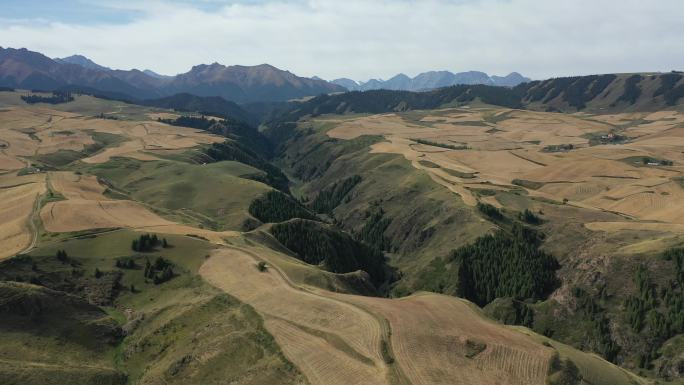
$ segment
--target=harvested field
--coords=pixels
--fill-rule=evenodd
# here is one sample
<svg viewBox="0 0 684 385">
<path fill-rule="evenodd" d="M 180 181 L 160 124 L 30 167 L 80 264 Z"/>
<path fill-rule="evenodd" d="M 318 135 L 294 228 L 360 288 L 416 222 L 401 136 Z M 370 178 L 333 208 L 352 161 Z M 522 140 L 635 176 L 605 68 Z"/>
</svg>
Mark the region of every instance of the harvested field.
<svg viewBox="0 0 684 385">
<path fill-rule="evenodd" d="M 96 177 L 76 174 L 72 172 L 49 172 L 49 180 L 52 187 L 63 195 L 66 199 L 73 200 L 81 199 L 82 200 L 108 200 L 101 194 L 105 191 L 105 187 L 99 184 Z"/>
<path fill-rule="evenodd" d="M 562 114 L 490 108 L 473 108 L 374 115 L 340 120 L 327 132 L 330 137 L 348 139 L 363 135 L 383 135 L 388 140 L 371 146 L 371 152 L 402 154 L 415 167 L 429 174 L 434 181 L 456 193 L 471 206 L 478 200 L 463 187 L 464 183 L 490 184 L 509 187 L 515 179 L 529 181 L 540 188 L 528 189 L 529 194 L 560 202 L 566 199 L 580 207 L 619 213 L 639 220 L 681 223 L 684 196 L 681 188 L 667 185 L 669 181 L 684 174 L 684 115 L 672 110 L 655 113 L 629 113 L 613 115 Z M 622 134 L 631 138 L 629 142 L 611 142 L 608 133 L 616 129 L 624 130 Z M 665 159 L 674 163 L 668 166 L 652 165 L 641 162 L 643 158 Z M 416 143 L 416 140 L 464 146 L 468 149 L 455 149 Z M 550 145 L 571 145 L 571 149 L 548 153 L 545 148 Z M 589 136 L 600 142 L 596 145 L 589 146 Z"/>
<path fill-rule="evenodd" d="M 261 273 L 256 267 L 257 259 L 243 251 L 235 249 L 222 249 L 215 252 L 211 258 L 201 266 L 200 272 L 210 283 L 254 307 L 266 320 L 265 324 L 289 359 L 298 366 L 312 384 L 387 384 L 387 368 L 382 360 L 380 348 L 383 331 L 381 323 L 372 315 L 355 306 L 294 287 L 273 267 Z"/>
<path fill-rule="evenodd" d="M 4 259 L 22 251 L 31 244 L 35 235 L 35 229 L 31 223 L 37 200 L 46 190 L 44 173 L 17 177 L 10 175 L 0 177 L 0 214 L 0 259 Z"/>
<path fill-rule="evenodd" d="M 234 235 L 232 231 L 217 232 L 179 224 L 163 218 L 156 214 L 140 203 L 128 200 L 112 200 L 104 196 L 105 187 L 99 184 L 95 177 L 79 175 L 71 172 L 54 172 L 49 174 L 52 188 L 64 196 L 66 200 L 51 202 L 45 205 L 41 211 L 40 216 L 44 226 L 47 231 L 56 233 L 105 228 L 128 228 L 136 230 L 180 235 L 191 234 L 205 238 L 214 243 L 223 243 L 223 237 Z"/>
<path fill-rule="evenodd" d="M 545 384 L 551 350 L 543 347 L 527 336 L 483 318 L 469 303 L 453 297 L 424 293 L 397 300 L 344 296 L 351 302 L 360 304 L 388 320 L 392 333 L 391 341 L 394 355 L 403 372 L 412 384 L 533 384 Z"/>
<path fill-rule="evenodd" d="M 288 265 L 297 264 L 303 269 L 316 270 L 286 256 L 261 248 L 230 248 L 217 249 L 200 269 L 200 274 L 212 284 L 254 307 L 265 319 L 265 324 L 290 360 L 298 366 L 312 384 L 406 383 L 421 384 L 546 384 L 549 361 L 554 349 L 541 345 L 541 338 L 522 328 L 507 327 L 487 319 L 470 303 L 450 296 L 422 293 L 400 299 L 377 298 L 335 293 L 294 282 L 285 272 L 293 269 Z M 382 340 L 389 341 L 388 354 L 395 362 L 388 366 L 382 359 Z M 267 262 L 267 270 L 261 273 L 255 266 L 260 259 Z M 570 349 L 567 353 L 577 355 L 577 361 L 583 353 Z M 610 364 L 604 363 L 609 370 L 619 371 Z M 594 369 L 581 367 L 593 376 Z M 598 380 L 597 384 L 608 384 Z"/>
<path fill-rule="evenodd" d="M 98 201 L 74 199 L 49 203 L 41 210 L 41 218 L 47 231 L 58 233 L 78 231 L 92 229 L 117 227 L 140 228 L 154 226 L 172 225 L 172 222 L 167 221 L 148 211 L 145 207 L 138 203 L 130 201 Z"/>
<path fill-rule="evenodd" d="M 113 143 L 96 154 L 83 160 L 89 163 L 102 163 L 114 156 L 125 156 L 145 160 L 157 159 L 153 156 L 143 152 L 147 150 L 174 150 L 191 148 L 198 145 L 223 141 L 223 138 L 190 128 L 171 126 L 153 121 L 135 121 L 102 119 L 41 107 L 10 107 L 0 112 L 0 136 L 2 140 L 0 148 L 0 169 L 11 170 L 21 168 L 22 157 L 51 154 L 61 150 L 80 152 L 97 143 L 97 133 L 102 133 L 111 137 L 119 137 L 121 143 Z"/>
<path fill-rule="evenodd" d="M 419 137 L 427 132 L 434 131 L 429 128 L 417 125 L 408 125 L 402 118 L 395 114 L 383 114 L 346 120 L 328 132 L 328 136 L 341 139 L 352 139 L 362 135 L 370 135 L 399 134 L 403 136 L 417 135 Z"/>
<path fill-rule="evenodd" d="M 652 222 L 591 222 L 585 224 L 585 227 L 590 230 L 595 231 L 616 232 L 626 230 L 655 231 L 684 234 L 684 225 L 680 224 L 675 224 Z"/>
</svg>

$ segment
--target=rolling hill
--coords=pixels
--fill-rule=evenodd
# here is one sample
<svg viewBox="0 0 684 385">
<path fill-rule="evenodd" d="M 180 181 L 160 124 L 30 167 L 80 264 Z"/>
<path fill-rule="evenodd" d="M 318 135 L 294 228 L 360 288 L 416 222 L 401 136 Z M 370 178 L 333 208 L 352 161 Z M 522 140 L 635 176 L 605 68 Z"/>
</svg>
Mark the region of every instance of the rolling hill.
<svg viewBox="0 0 684 385">
<path fill-rule="evenodd" d="M 225 378 L 234 383 L 337 384 L 642 384 L 679 380 L 681 293 L 681 132 L 682 116 L 676 95 L 682 80 L 672 74 L 626 75 L 552 79 L 508 88 L 469 84 L 420 93 L 380 90 L 323 96 L 274 108 L 259 130 L 196 116 L 217 100 L 184 95 L 177 104 L 139 105 L 81 95 L 59 104 L 25 104 L 19 92 L 0 92 L 0 195 L 0 215 L 20 218 L 0 225 L 0 277 L 5 308 L 24 314 L 25 303 L 41 303 L 33 293 L 71 299 L 58 315 L 58 338 L 41 334 L 45 323 L 23 323 L 26 329 L 6 337 L 10 347 L 29 337 L 56 346 L 66 338 L 64 361 L 75 362 L 88 348 L 71 344 L 84 321 L 95 329 L 101 321 L 124 334 L 74 367 L 110 383 L 213 383 Z M 3 383 L 17 377 L 36 384 L 48 378 L 77 383 L 73 371 L 55 369 L 54 357 L 29 349 L 21 359 L 3 358 L 0 374 Z M 46 375 L 27 377 L 35 366 L 44 366 Z M 269 152 L 256 149 L 267 139 Z M 234 107 L 218 101 L 217 109 Z"/>
</svg>

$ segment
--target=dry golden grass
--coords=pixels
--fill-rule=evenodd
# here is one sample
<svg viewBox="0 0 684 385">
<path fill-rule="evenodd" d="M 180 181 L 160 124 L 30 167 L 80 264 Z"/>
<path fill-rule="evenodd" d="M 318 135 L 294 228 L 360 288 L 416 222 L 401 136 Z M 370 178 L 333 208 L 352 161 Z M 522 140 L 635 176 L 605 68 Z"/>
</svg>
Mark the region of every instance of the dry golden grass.
<svg viewBox="0 0 684 385">
<path fill-rule="evenodd" d="M 597 357 L 554 342 L 552 346 L 542 344 L 548 340 L 524 328 L 504 326 L 486 318 L 476 306 L 458 298 L 430 293 L 419 293 L 400 299 L 368 297 L 332 292 L 308 285 L 310 275 L 301 272 L 309 269 L 311 274 L 324 274 L 314 267 L 274 251 L 242 241 L 237 237 L 230 240 L 231 244 L 243 244 L 248 246 L 230 246 L 216 250 L 200 269 L 200 273 L 208 282 L 254 307 L 265 318 L 265 325 L 288 357 L 302 372 L 312 384 L 377 384 L 541 385 L 546 384 L 550 358 L 555 351 L 577 363 L 585 377 L 592 379 L 592 383 L 604 385 L 642 383 L 641 379 Z M 382 357 L 383 340 L 387 342 L 388 351 L 394 362 L 388 365 Z M 261 273 L 257 268 L 258 261 L 267 261 L 267 270 Z"/>
<path fill-rule="evenodd" d="M 611 211 L 645 223 L 657 221 L 666 224 L 684 224 L 684 186 L 672 180 L 684 176 L 684 115 L 676 111 L 662 111 L 654 113 L 630 113 L 607 115 L 563 114 L 492 108 L 471 108 L 364 116 L 337 120 L 337 126 L 328 131 L 328 136 L 346 139 L 364 135 L 383 135 L 387 141 L 373 145 L 370 152 L 402 154 L 415 167 L 429 174 L 433 180 L 457 194 L 469 205 L 474 205 L 478 200 L 464 187 L 468 184 L 511 186 L 514 179 L 537 182 L 537 190 L 528 189 L 528 194 L 560 202 L 566 199 L 575 206 L 602 211 Z M 625 143 L 590 146 L 589 137 L 603 135 L 615 129 L 631 140 Z M 415 143 L 415 138 L 451 145 L 467 145 L 469 149 L 455 149 Z M 672 160 L 673 166 L 644 165 L 640 160 L 645 157 Z M 544 152 L 547 145 L 573 144 L 573 151 Z"/>
<path fill-rule="evenodd" d="M 201 266 L 200 273 L 210 283 L 254 307 L 266 319 L 265 326 L 274 336 L 286 355 L 303 373 L 312 384 L 387 384 L 388 370 L 381 357 L 380 348 L 383 331 L 382 325 L 374 316 L 356 306 L 293 286 L 281 272 L 272 266 L 263 273 L 256 268 L 257 259 L 240 249 L 222 249 L 217 251 Z"/>
<path fill-rule="evenodd" d="M 105 187 L 99 184 L 95 176 L 74 174 L 73 172 L 48 172 L 51 187 L 62 194 L 66 199 L 97 200 L 108 200 L 104 195 Z"/>
<path fill-rule="evenodd" d="M 224 237 L 235 235 L 233 231 L 217 232 L 178 224 L 163 218 L 152 212 L 145 206 L 137 202 L 126 200 L 112 200 L 103 195 L 105 187 L 99 184 L 96 177 L 79 175 L 71 172 L 50 172 L 49 177 L 50 184 L 55 192 L 62 194 L 67 200 L 52 202 L 45 205 L 41 211 L 40 216 L 45 229 L 50 232 L 60 233 L 103 228 L 128 228 L 142 231 L 184 235 L 191 234 L 203 237 L 214 243 L 222 244 Z"/>
<path fill-rule="evenodd" d="M 0 112 L 0 170 L 15 170 L 23 167 L 25 163 L 21 158 L 42 154 L 48 154 L 63 150 L 81 151 L 88 145 L 94 144 L 91 131 L 120 135 L 125 139 L 119 146 L 106 149 L 84 160 L 89 163 L 103 163 L 114 156 L 124 156 L 144 160 L 157 159 L 144 151 L 149 150 L 174 150 L 191 148 L 201 144 L 220 142 L 225 139 L 190 128 L 171 126 L 153 121 L 135 121 L 98 119 L 77 114 L 55 110 L 43 107 L 22 106 L 8 108 Z"/>
<path fill-rule="evenodd" d="M 150 120 L 165 119 L 176 119 L 181 116 L 180 114 L 168 112 L 158 112 L 154 113 L 150 113 L 146 114 L 147 116 Z"/>
<path fill-rule="evenodd" d="M 352 296 L 343 296 L 351 302 L 359 304 L 388 320 L 392 332 L 391 337 L 393 353 L 402 371 L 412 384 L 531 384 L 545 384 L 551 350 L 542 346 L 523 334 L 486 319 L 470 304 L 457 298 L 429 293 L 422 293 L 398 300 Z M 482 351 L 473 350 L 473 345 L 482 345 Z"/>
<path fill-rule="evenodd" d="M 174 150 L 192 148 L 201 144 L 222 142 L 224 139 L 218 136 L 210 135 L 195 129 L 173 126 L 155 122 L 131 122 L 111 127 L 107 132 L 124 136 L 130 139 L 116 147 L 107 149 L 93 156 L 82 160 L 87 163 L 103 163 L 115 156 L 125 156 L 143 160 L 152 160 L 156 157 L 141 152 L 147 150 Z"/>
<path fill-rule="evenodd" d="M 22 251 L 31 244 L 35 232 L 30 223 L 37 200 L 46 190 L 44 174 L 22 176 L 6 175 L 0 177 L 0 259 L 4 259 Z"/>
<path fill-rule="evenodd" d="M 472 304 L 454 297 L 423 293 L 400 299 L 375 298 L 335 293 L 294 282 L 287 272 L 292 271 L 292 264 L 303 265 L 291 258 L 263 248 L 231 248 L 218 249 L 201 267 L 200 274 L 212 284 L 254 307 L 266 320 L 266 326 L 290 360 L 298 366 L 312 384 L 361 384 L 406 382 L 416 384 L 545 384 L 551 350 L 527 334 L 486 319 Z M 381 340 L 389 341 L 395 363 L 390 367 L 382 361 Z M 255 266 L 260 259 L 268 263 L 267 272 L 260 272 Z"/>
<path fill-rule="evenodd" d="M 412 140 L 396 136 L 387 137 L 391 142 L 382 142 L 374 144 L 371 148 L 371 153 L 394 153 L 403 155 L 408 160 L 412 162 L 413 167 L 423 170 L 430 176 L 432 180 L 459 195 L 464 202 L 471 206 L 475 206 L 477 202 L 471 192 L 458 183 L 461 179 L 450 174 L 439 168 L 425 166 L 421 161 L 427 161 L 454 170 L 460 171 L 464 173 L 468 173 L 472 170 L 462 167 L 461 165 L 441 162 L 437 163 L 435 159 L 413 149 Z"/>
<path fill-rule="evenodd" d="M 130 201 L 98 201 L 74 199 L 48 203 L 41 211 L 41 219 L 46 230 L 53 233 L 78 231 L 92 229 L 117 227 L 140 228 L 154 226 L 172 225 L 172 223 L 150 212 L 143 206 L 138 203 Z"/>
<path fill-rule="evenodd" d="M 430 128 L 412 124 L 409 124 L 396 114 L 381 114 L 366 117 L 356 118 L 345 120 L 328 132 L 328 136 L 341 139 L 352 139 L 362 135 L 381 135 L 388 134 L 407 136 L 416 135 L 420 136 L 426 132 L 432 131 Z"/>
</svg>

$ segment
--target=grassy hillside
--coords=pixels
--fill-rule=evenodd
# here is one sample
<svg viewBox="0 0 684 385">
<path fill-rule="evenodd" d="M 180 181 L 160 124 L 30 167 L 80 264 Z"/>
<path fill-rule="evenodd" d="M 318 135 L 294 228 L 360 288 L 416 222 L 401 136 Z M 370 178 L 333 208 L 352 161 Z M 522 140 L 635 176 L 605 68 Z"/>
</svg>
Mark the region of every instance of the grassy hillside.
<svg viewBox="0 0 684 385">
<path fill-rule="evenodd" d="M 90 304 L 81 298 L 28 283 L 1 281 L 0 288 L 0 327 L 3 331 L 0 335 L 0 381 L 4 384 L 55 384 L 68 382 L 74 384 L 126 384 L 126 376 L 123 372 L 116 370 L 110 358 L 122 337 L 122 332 L 116 321 L 100 308 Z"/>
<path fill-rule="evenodd" d="M 159 247 L 148 252 L 131 251 L 131 242 L 139 238 L 140 233 L 121 230 L 70 239 L 39 247 L 28 256 L 7 260 L 0 267 L 5 279 L 19 279 L 58 287 L 72 294 L 23 283 L 1 283 L 0 288 L 0 311 L 4 311 L 3 328 L 11 333 L 2 333 L 4 352 L 0 367 L 0 375 L 11 376 L 11 383 L 33 384 L 54 383 L 113 384 L 135 383 L 154 384 L 203 384 L 227 380 L 237 384 L 306 383 L 298 372 L 282 354 L 279 347 L 264 328 L 262 319 L 252 308 L 213 288 L 195 275 L 214 246 L 202 240 L 184 236 L 161 235 L 167 242 L 168 248 Z M 102 308 L 86 302 L 92 299 L 91 292 L 113 275 L 117 276 L 112 302 Z M 154 266 L 160 256 L 174 272 L 168 281 L 157 283 L 145 276 L 146 263 L 151 260 Z M 57 258 L 57 251 L 64 251 L 66 256 Z"/>
<path fill-rule="evenodd" d="M 425 173 L 416 169 L 401 156 L 392 154 L 369 154 L 369 147 L 382 139 L 377 137 L 363 136 L 350 140 L 331 139 L 326 133 L 336 125 L 323 121 L 301 122 L 293 138 L 283 144 L 278 164 L 300 180 L 296 193 L 312 208 L 326 213 L 340 226 L 370 243 L 379 244 L 381 248 L 390 253 L 390 263 L 407 272 L 416 272 L 428 266 L 435 257 L 448 254 L 451 250 L 476 238 L 491 229 L 492 225 L 480 219 L 476 212 L 447 190 L 442 188 Z M 395 289 L 399 295 L 426 288 L 421 284 L 414 283 L 418 276 L 407 273 Z M 384 227 L 380 233 L 370 236 L 376 226 Z M 355 183 L 347 183 L 349 188 L 338 188 L 352 179 Z M 372 214 L 382 209 L 382 217 Z"/>
<path fill-rule="evenodd" d="M 118 158 L 105 163 L 86 167 L 83 171 L 96 175 L 115 192 L 128 195 L 132 198 L 160 208 L 177 212 L 181 215 L 186 215 L 210 229 L 220 230 L 225 229 L 236 230 L 253 227 L 255 221 L 248 212 L 249 205 L 257 196 L 271 190 L 268 186 L 250 179 L 263 174 L 260 170 L 235 161 L 224 161 L 206 164 L 190 164 L 182 162 L 166 161 L 144 162 L 128 159 Z"/>
</svg>

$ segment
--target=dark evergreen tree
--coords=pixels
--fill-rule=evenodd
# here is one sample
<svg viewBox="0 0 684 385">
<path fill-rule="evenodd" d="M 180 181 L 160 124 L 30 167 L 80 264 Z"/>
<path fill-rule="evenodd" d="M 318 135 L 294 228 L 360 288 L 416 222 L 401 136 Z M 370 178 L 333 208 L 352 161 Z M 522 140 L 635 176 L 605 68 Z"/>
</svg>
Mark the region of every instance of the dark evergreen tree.
<svg viewBox="0 0 684 385">
<path fill-rule="evenodd" d="M 492 205 L 487 203 L 478 202 L 477 205 L 477 209 L 485 215 L 491 219 L 497 220 L 501 220 L 504 218 L 503 215 L 499 209 Z"/>
<path fill-rule="evenodd" d="M 294 252 L 305 262 L 316 265 L 322 264 L 327 270 L 337 273 L 345 273 L 360 270 L 366 271 L 375 283 L 383 283 L 386 278 L 386 263 L 383 253 L 361 242 L 355 240 L 349 235 L 333 227 L 318 222 L 297 219 L 272 226 L 271 231 L 275 238 L 286 247 Z"/>
<path fill-rule="evenodd" d="M 267 223 L 273 223 L 282 222 L 294 218 L 310 219 L 315 220 L 316 216 L 302 206 L 294 199 L 280 191 L 272 190 L 251 202 L 249 209 L 249 213 L 262 222 Z"/>
<path fill-rule="evenodd" d="M 339 182 L 336 182 L 322 190 L 319 193 L 313 201 L 310 206 L 313 210 L 319 213 L 331 214 L 334 209 L 341 204 L 343 200 L 356 185 L 361 182 L 362 178 L 358 175 L 354 175 Z"/>
<path fill-rule="evenodd" d="M 60 261 L 64 263 L 66 263 L 68 260 L 68 256 L 65 250 L 58 250 L 56 254 L 56 258 Z"/>
<path fill-rule="evenodd" d="M 497 297 L 511 297 L 517 299 L 542 299 L 559 285 L 555 273 L 559 266 L 555 258 L 539 249 L 541 235 L 535 231 L 524 226 L 514 225 L 511 234 L 501 231 L 478 238 L 473 244 L 464 246 L 451 253 L 450 259 L 458 264 L 458 294 L 482 306 L 487 304 Z"/>
</svg>

